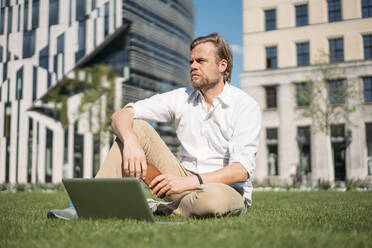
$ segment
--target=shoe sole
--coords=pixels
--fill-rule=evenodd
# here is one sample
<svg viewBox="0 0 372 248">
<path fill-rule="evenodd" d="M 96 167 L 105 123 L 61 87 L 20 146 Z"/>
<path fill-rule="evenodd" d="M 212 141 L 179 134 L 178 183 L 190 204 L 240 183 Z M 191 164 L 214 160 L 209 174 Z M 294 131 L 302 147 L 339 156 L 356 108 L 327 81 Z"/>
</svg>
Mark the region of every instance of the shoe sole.
<svg viewBox="0 0 372 248">
<path fill-rule="evenodd" d="M 63 216 L 58 215 L 54 214 L 56 213 L 48 212 L 47 217 L 49 219 L 58 219 L 69 220 L 72 218 L 67 218 Z"/>
</svg>

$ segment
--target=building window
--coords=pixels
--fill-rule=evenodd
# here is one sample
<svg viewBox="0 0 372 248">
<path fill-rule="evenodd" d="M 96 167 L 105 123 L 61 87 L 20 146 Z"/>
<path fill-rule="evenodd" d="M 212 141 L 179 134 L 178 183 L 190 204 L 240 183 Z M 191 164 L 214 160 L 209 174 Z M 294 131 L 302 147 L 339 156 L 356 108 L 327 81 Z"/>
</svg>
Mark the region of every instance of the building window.
<svg viewBox="0 0 372 248">
<path fill-rule="evenodd" d="M 86 33 L 86 24 L 83 20 L 83 22 L 79 22 L 78 37 L 78 52 L 75 53 L 75 63 L 77 63 L 85 54 Z"/>
<path fill-rule="evenodd" d="M 47 69 L 48 69 L 49 61 L 49 56 L 48 51 L 49 47 L 48 46 L 44 47 L 41 51 L 40 49 L 39 56 L 39 63 L 40 67 Z"/>
<path fill-rule="evenodd" d="M 344 57 L 343 42 L 343 38 L 339 38 L 335 39 L 330 39 L 329 42 L 330 58 L 330 62 L 340 62 L 344 61 Z"/>
<path fill-rule="evenodd" d="M 2 62 L 3 58 L 3 48 L 0 44 L 0 64 Z"/>
<path fill-rule="evenodd" d="M 0 15 L 0 35 L 3 34 L 4 34 L 4 30 L 5 18 L 5 8 L 1 8 Z"/>
<path fill-rule="evenodd" d="M 33 69 L 33 82 L 32 97 L 32 101 L 36 100 L 37 96 L 37 86 L 38 88 L 37 80 L 38 82 L 37 73 L 37 67 L 34 66 Z"/>
<path fill-rule="evenodd" d="M 296 10 L 296 26 L 303 26 L 308 25 L 308 5 L 306 4 L 302 4 L 304 5 L 299 5 L 295 6 Z"/>
<path fill-rule="evenodd" d="M 265 29 L 266 31 L 275 30 L 276 28 L 276 9 L 272 9 L 270 10 L 265 10 Z"/>
<path fill-rule="evenodd" d="M 49 26 L 58 24 L 59 14 L 59 0 L 50 0 L 49 3 Z"/>
<path fill-rule="evenodd" d="M 362 0 L 362 17 L 365 18 L 372 17 L 372 0 Z"/>
<path fill-rule="evenodd" d="M 106 37 L 109 33 L 109 2 L 108 2 L 104 4 L 104 37 Z"/>
<path fill-rule="evenodd" d="M 367 157 L 367 165 L 368 175 L 372 175 L 372 123 L 366 123 L 366 133 Z"/>
<path fill-rule="evenodd" d="M 24 16 L 23 29 L 24 31 L 28 30 L 28 14 L 29 4 L 28 0 L 26 0 L 24 3 Z"/>
<path fill-rule="evenodd" d="M 301 107 L 302 106 L 309 106 L 310 104 L 311 94 L 310 90 L 311 90 L 309 83 L 305 82 L 301 82 L 303 83 L 296 83 L 296 96 L 297 106 Z"/>
<path fill-rule="evenodd" d="M 331 22 L 335 22 L 340 21 L 342 20 L 341 5 L 341 0 L 328 0 L 328 21 Z"/>
<path fill-rule="evenodd" d="M 345 126 L 344 124 L 341 124 L 337 125 L 331 125 L 330 131 L 331 135 L 331 140 L 333 152 L 335 180 L 338 181 L 344 181 L 346 177 L 346 144 L 345 130 Z"/>
<path fill-rule="evenodd" d="M 69 141 L 68 143 L 69 139 L 69 128 L 67 125 L 64 129 L 64 163 L 68 163 L 68 147 Z"/>
<path fill-rule="evenodd" d="M 266 50 L 266 68 L 271 69 L 277 68 L 277 48 L 276 46 L 274 47 L 267 47 Z"/>
<path fill-rule="evenodd" d="M 345 99 L 344 81 L 342 79 L 338 79 L 336 80 L 330 80 L 328 83 L 328 87 L 329 99 L 331 104 L 340 104 L 344 103 Z"/>
<path fill-rule="evenodd" d="M 34 30 L 30 30 L 32 31 L 24 32 L 23 41 L 23 58 L 28 58 L 34 55 L 35 49 L 35 32 Z"/>
<path fill-rule="evenodd" d="M 365 35 L 364 37 L 363 35 L 364 51 L 364 59 L 372 59 L 372 35 Z"/>
<path fill-rule="evenodd" d="M 65 39 L 64 34 L 62 34 L 58 36 L 57 39 L 57 54 L 64 53 L 64 41 Z"/>
<path fill-rule="evenodd" d="M 277 86 L 267 86 L 266 88 L 265 86 L 266 96 L 266 107 L 269 108 L 276 108 L 277 106 Z"/>
<path fill-rule="evenodd" d="M 279 175 L 278 164 L 278 129 L 276 128 L 267 128 L 266 131 L 266 140 L 268 152 L 268 175 L 271 176 L 275 176 Z"/>
<path fill-rule="evenodd" d="M 92 0 L 91 8 L 93 11 L 96 7 L 96 0 Z"/>
<path fill-rule="evenodd" d="M 23 97 L 23 67 L 19 69 L 16 74 L 16 100 L 21 100 Z"/>
<path fill-rule="evenodd" d="M 79 0 L 81 1 L 76 1 L 76 20 L 79 21 L 84 21 L 86 18 L 86 1 L 83 1 Z"/>
<path fill-rule="evenodd" d="M 46 128 L 46 142 L 45 161 L 45 182 L 47 183 L 52 182 L 53 166 L 53 133 L 51 129 Z"/>
<path fill-rule="evenodd" d="M 367 102 L 372 102 L 372 77 L 365 77 L 363 78 L 364 88 L 364 101 Z"/>
<path fill-rule="evenodd" d="M 93 135 L 93 177 L 95 177 L 100 167 L 100 142 L 101 144 L 100 138 L 100 134 L 98 133 Z"/>
<path fill-rule="evenodd" d="M 11 130 L 11 104 L 10 102 L 6 102 L 4 108 L 5 108 L 4 115 L 5 115 L 4 122 L 4 137 L 6 138 L 5 161 L 5 182 L 8 183 L 9 183 L 10 170 L 10 150 Z"/>
<path fill-rule="evenodd" d="M 13 9 L 14 8 L 10 7 L 8 9 L 8 24 L 7 33 L 11 33 L 12 31 L 12 21 L 13 13 Z"/>
<path fill-rule="evenodd" d="M 7 79 L 8 74 L 7 76 L 8 72 L 7 74 L 8 69 L 7 71 L 8 65 L 8 63 L 6 62 L 4 63 L 3 64 L 3 82 L 7 80 Z"/>
<path fill-rule="evenodd" d="M 32 172 L 32 159 L 33 149 L 32 151 L 33 145 L 33 122 L 31 118 L 29 118 L 28 138 L 28 150 L 27 173 L 27 182 L 29 183 L 31 182 Z"/>
<path fill-rule="evenodd" d="M 21 5 L 18 5 L 18 16 L 17 27 L 17 31 L 20 32 L 21 18 Z"/>
<path fill-rule="evenodd" d="M 81 178 L 83 177 L 84 157 L 84 136 L 77 133 L 77 123 L 75 123 L 74 128 L 74 142 L 73 147 L 74 145 L 73 166 L 73 176 L 76 178 Z"/>
<path fill-rule="evenodd" d="M 300 174 L 302 174 L 306 175 L 311 172 L 311 142 L 310 129 L 309 125 L 304 127 L 298 127 L 297 130 L 297 135 L 296 139 L 298 144 L 299 150 L 299 160 Z"/>
<path fill-rule="evenodd" d="M 39 24 L 39 11 L 40 5 L 39 0 L 33 0 L 32 5 L 32 29 L 34 29 L 38 28 Z"/>
<path fill-rule="evenodd" d="M 305 43 L 300 43 L 296 44 L 297 52 L 297 65 L 300 66 L 304 66 L 309 65 L 309 42 L 303 42 Z"/>
</svg>

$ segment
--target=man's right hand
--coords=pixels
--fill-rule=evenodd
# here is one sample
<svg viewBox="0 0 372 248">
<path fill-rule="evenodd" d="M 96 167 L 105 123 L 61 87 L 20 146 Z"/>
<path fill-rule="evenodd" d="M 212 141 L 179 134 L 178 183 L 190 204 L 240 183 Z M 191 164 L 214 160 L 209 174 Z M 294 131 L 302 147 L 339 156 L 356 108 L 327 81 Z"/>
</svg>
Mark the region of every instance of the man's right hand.
<svg viewBox="0 0 372 248">
<path fill-rule="evenodd" d="M 135 134 L 134 133 L 132 134 L 127 136 L 124 141 L 123 152 L 123 162 L 124 172 L 125 176 L 127 176 L 145 179 L 147 171 L 147 166 L 146 157 L 144 152 L 138 141 L 138 140 Z"/>
</svg>

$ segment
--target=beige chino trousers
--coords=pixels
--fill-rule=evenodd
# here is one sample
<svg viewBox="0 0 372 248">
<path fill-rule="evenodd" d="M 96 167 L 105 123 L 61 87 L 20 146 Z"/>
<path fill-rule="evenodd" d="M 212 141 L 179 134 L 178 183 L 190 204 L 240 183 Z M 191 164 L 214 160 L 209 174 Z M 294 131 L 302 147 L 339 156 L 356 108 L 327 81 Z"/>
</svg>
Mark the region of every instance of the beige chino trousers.
<svg viewBox="0 0 372 248">
<path fill-rule="evenodd" d="M 153 209 L 157 214 L 164 215 L 168 215 L 172 214 L 186 217 L 193 216 L 203 217 L 204 216 L 221 216 L 240 215 L 246 211 L 245 198 L 233 188 L 225 184 L 219 183 L 207 183 L 201 185 L 195 190 L 184 192 L 181 194 L 174 194 L 165 198 L 166 202 L 158 204 Z M 168 173 L 180 176 L 189 176 L 194 174 L 185 169 L 171 152 L 159 135 L 146 121 L 140 120 L 134 120 L 133 129 L 144 152 L 148 163 L 154 164 L 162 174 Z M 95 178 L 118 178 L 123 177 L 122 154 L 122 144 L 118 138 L 112 146 L 106 159 L 97 174 Z"/>
</svg>

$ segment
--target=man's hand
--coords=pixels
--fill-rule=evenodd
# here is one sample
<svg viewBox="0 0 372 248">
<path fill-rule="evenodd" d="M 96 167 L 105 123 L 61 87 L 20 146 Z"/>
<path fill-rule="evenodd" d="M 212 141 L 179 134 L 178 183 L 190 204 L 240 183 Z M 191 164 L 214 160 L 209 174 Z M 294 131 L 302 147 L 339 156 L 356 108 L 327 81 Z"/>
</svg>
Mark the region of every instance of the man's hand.
<svg viewBox="0 0 372 248">
<path fill-rule="evenodd" d="M 134 135 L 127 136 L 125 140 L 124 139 L 123 156 L 123 164 L 125 176 L 135 177 L 138 178 L 142 178 L 144 181 L 147 171 L 147 164 L 145 154 L 142 148 L 138 142 L 137 137 L 133 134 Z"/>
<path fill-rule="evenodd" d="M 184 177 L 178 176 L 171 174 L 163 174 L 158 176 L 153 179 L 149 186 L 152 190 L 152 193 L 158 195 L 156 196 L 160 198 L 162 197 L 171 195 L 175 193 L 181 193 L 185 191 L 195 189 L 199 186 L 199 182 L 196 176 L 186 176 Z"/>
</svg>

